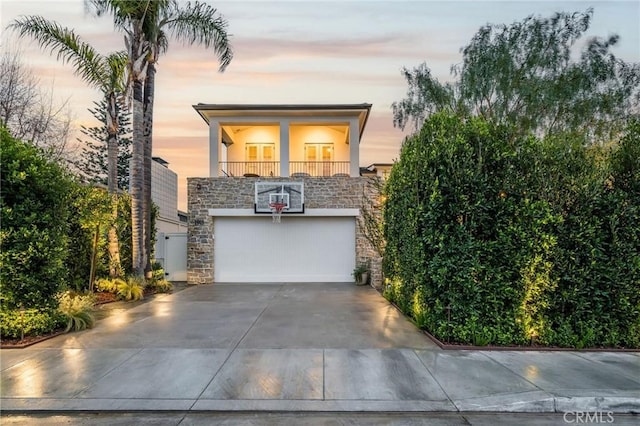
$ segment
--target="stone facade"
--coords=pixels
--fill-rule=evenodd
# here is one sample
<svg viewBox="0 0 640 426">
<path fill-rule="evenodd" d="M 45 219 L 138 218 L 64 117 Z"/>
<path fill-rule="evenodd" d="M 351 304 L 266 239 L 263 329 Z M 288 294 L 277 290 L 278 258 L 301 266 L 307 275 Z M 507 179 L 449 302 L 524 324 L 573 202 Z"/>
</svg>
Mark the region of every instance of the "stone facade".
<svg viewBox="0 0 640 426">
<path fill-rule="evenodd" d="M 325 177 L 279 178 L 218 177 L 220 178 L 188 178 L 188 209 L 190 213 L 187 252 L 187 279 L 190 284 L 212 283 L 214 279 L 214 220 L 208 214 L 208 209 L 254 209 L 255 181 L 281 182 L 304 181 L 305 209 L 336 208 L 345 209 L 356 208 L 362 210 L 363 203 L 375 196 L 372 192 L 373 185 L 367 185 L 367 179 L 378 179 L 374 177 Z M 381 262 L 379 256 L 365 237 L 360 220 L 356 220 L 356 264 L 367 263 L 371 266 L 372 285 L 378 286 L 382 283 Z"/>
</svg>

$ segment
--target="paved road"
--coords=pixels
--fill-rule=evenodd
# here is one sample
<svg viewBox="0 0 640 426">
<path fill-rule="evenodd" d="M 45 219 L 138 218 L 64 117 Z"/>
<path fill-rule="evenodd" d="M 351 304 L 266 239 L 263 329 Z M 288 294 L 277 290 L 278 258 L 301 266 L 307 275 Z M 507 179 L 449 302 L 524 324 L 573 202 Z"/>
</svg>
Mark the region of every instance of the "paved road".
<svg viewBox="0 0 640 426">
<path fill-rule="evenodd" d="M 183 424 L 200 424 L 200 413 L 266 412 L 315 413 L 321 425 L 327 417 L 384 413 L 382 423 L 393 413 L 450 413 L 451 424 L 470 424 L 466 413 L 485 412 L 563 413 L 569 411 L 628 413 L 640 412 L 640 353 L 583 352 L 441 351 L 371 288 L 342 284 L 317 284 L 220 284 L 191 287 L 132 308 L 114 311 L 91 330 L 61 336 L 22 350 L 0 350 L 3 421 L 17 418 L 7 413 L 59 412 L 64 413 L 134 411 L 193 413 L 182 417 Z M 482 415 L 473 424 L 484 424 Z"/>
<path fill-rule="evenodd" d="M 160 426 L 206 426 L 210 425 L 223 426 L 301 426 L 334 426 L 338 425 L 395 426 L 455 426 L 462 425 L 485 426 L 544 426 L 576 424 L 576 414 L 520 413 L 463 413 L 304 413 L 221 413 L 217 412 L 199 413 L 188 412 L 172 413 L 122 413 L 113 413 L 99 414 L 83 413 L 43 415 L 11 415 L 3 417 L 2 425 L 72 425 L 113 426 L 147 425 Z M 584 422 L 584 415 L 580 424 L 598 423 L 628 426 L 637 426 L 640 422 L 640 417 L 627 414 L 612 414 L 610 418 L 605 414 L 596 421 Z"/>
</svg>

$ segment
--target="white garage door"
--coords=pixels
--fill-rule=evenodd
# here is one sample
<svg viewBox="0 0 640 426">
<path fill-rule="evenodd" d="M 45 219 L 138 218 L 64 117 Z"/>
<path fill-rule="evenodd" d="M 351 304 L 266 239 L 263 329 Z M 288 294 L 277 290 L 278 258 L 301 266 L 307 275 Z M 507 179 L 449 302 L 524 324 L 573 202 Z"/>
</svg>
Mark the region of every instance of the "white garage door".
<svg viewBox="0 0 640 426">
<path fill-rule="evenodd" d="M 215 217 L 214 228 L 214 266 L 216 282 L 351 282 L 355 262 L 355 217 L 295 217 L 283 215 L 281 223 L 273 224 L 270 215 L 255 217 Z"/>
</svg>

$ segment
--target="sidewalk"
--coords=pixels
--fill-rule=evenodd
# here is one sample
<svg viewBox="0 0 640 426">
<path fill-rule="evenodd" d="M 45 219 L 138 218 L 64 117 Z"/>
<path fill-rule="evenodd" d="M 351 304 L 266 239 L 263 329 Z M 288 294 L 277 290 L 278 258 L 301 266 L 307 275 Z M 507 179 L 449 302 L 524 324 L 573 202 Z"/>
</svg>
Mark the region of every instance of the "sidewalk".
<svg viewBox="0 0 640 426">
<path fill-rule="evenodd" d="M 572 411 L 640 413 L 640 353 L 584 352 L 442 351 L 402 316 L 373 289 L 344 284 L 256 284 L 252 285 L 222 284 L 191 287 L 174 294 L 158 296 L 153 301 L 125 310 L 114 310 L 92 330 L 60 336 L 25 349 L 0 350 L 2 413 L 139 411 L 211 412 L 372 413 L 446 413 L 457 414 L 486 412 L 561 413 Z"/>
</svg>

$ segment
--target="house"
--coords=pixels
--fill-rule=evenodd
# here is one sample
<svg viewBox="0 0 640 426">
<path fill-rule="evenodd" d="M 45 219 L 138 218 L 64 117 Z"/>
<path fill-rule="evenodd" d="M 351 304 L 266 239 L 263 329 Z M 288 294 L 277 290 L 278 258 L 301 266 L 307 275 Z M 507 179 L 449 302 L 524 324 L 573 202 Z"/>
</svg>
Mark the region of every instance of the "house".
<svg viewBox="0 0 640 426">
<path fill-rule="evenodd" d="M 188 178 L 188 208 L 190 215 L 188 231 L 187 266 L 188 283 L 232 282 L 350 282 L 355 265 L 362 262 L 371 263 L 373 279 L 381 279 L 380 264 L 358 220 L 365 197 L 371 186 L 366 184 L 367 177 L 360 177 L 359 156 L 360 141 L 371 109 L 371 104 L 302 105 L 233 105 L 199 104 L 194 106 L 209 128 L 209 178 Z M 281 208 L 280 222 L 273 212 Z"/>
</svg>

